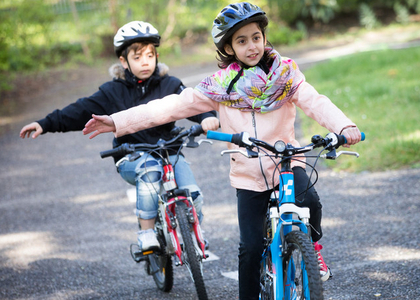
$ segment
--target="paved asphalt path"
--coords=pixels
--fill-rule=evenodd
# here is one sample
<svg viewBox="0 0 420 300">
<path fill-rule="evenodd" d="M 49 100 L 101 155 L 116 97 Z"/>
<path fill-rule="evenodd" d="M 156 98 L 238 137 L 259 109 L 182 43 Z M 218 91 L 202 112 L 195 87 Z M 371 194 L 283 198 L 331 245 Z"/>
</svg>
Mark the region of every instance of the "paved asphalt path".
<svg viewBox="0 0 420 300">
<path fill-rule="evenodd" d="M 2 120 L 0 130 L 0 191 L 0 299 L 196 299 L 194 287 L 184 267 L 176 267 L 174 289 L 167 294 L 158 291 L 151 277 L 145 276 L 144 264 L 137 264 L 130 258 L 129 245 L 136 241 L 136 219 L 133 213 L 134 204 L 127 200 L 126 190 L 130 188 L 116 173 L 111 159 L 101 159 L 98 152 L 110 148 L 112 135 L 103 135 L 91 140 L 79 132 L 44 135 L 34 140 L 21 140 L 18 136 L 21 127 L 30 121 L 40 119 L 55 108 L 60 108 L 80 97 L 93 93 L 102 82 L 108 80 L 107 66 L 95 73 L 82 67 L 78 72 L 64 73 L 51 88 L 28 96 L 27 103 L 18 114 Z M 334 278 L 325 284 L 325 299 L 420 299 L 420 238 L 418 217 L 420 213 L 420 169 L 412 169 L 391 172 L 352 174 L 321 171 L 317 189 L 324 207 L 323 228 L 324 258 L 333 270 Z M 212 260 L 205 263 L 204 277 L 210 299 L 237 299 L 238 283 L 236 279 L 238 234 L 235 191 L 230 187 L 228 177 L 229 159 L 219 155 L 226 145 L 216 142 L 212 145 L 204 144 L 199 148 L 185 151 L 205 195 L 204 220 L 203 228 L 205 237 L 209 240 Z M 182 78 L 187 85 L 193 86 L 197 80 L 215 70 L 214 66 L 203 65 L 195 68 L 174 69 L 171 73 Z"/>
</svg>

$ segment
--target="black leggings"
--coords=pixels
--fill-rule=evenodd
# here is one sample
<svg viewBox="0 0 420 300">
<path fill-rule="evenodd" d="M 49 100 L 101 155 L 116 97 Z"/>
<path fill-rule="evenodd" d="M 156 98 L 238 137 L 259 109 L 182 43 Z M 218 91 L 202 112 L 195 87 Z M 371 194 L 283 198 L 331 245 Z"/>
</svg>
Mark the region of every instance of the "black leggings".
<svg viewBox="0 0 420 300">
<path fill-rule="evenodd" d="M 238 209 L 238 215 L 240 235 L 239 254 L 239 300 L 252 299 L 258 299 L 260 275 L 260 262 L 263 250 L 263 229 L 269 200 L 272 190 L 261 192 L 250 191 L 250 190 L 237 189 Z M 301 207 L 310 207 L 310 223 L 313 227 L 312 231 L 312 238 L 314 242 L 319 240 L 322 236 L 321 226 L 322 208 L 319 198 L 314 188 L 312 188 L 305 193 L 301 194 L 307 187 L 309 179 L 304 169 L 300 167 L 294 167 L 295 194 L 297 199 L 296 204 Z"/>
</svg>

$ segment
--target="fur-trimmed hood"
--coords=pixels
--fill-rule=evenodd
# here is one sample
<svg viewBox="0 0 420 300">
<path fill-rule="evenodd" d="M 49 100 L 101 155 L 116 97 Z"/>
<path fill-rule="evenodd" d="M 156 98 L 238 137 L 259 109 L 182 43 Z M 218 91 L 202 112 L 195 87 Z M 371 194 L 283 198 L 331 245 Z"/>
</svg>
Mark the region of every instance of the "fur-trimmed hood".
<svg viewBox="0 0 420 300">
<path fill-rule="evenodd" d="M 125 70 L 121 64 L 122 63 L 114 63 L 109 69 L 109 73 L 113 79 L 121 79 L 125 80 Z M 159 72 L 159 76 L 162 77 L 165 75 L 167 75 L 169 71 L 169 67 L 166 64 L 162 63 L 158 63 L 157 67 Z"/>
</svg>

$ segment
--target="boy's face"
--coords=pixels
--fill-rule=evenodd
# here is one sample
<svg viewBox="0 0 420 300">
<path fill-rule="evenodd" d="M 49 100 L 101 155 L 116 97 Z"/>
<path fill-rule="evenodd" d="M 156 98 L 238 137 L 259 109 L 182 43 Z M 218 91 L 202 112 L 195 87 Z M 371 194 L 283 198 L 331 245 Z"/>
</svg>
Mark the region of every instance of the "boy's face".
<svg viewBox="0 0 420 300">
<path fill-rule="evenodd" d="M 238 60 L 247 65 L 251 67 L 257 65 L 263 56 L 266 42 L 262 33 L 257 23 L 253 22 L 242 27 L 233 34 L 232 39 L 232 46 L 225 44 L 225 51 L 230 55 L 235 55 Z"/>
<path fill-rule="evenodd" d="M 127 56 L 128 64 L 124 57 L 119 58 L 124 68 L 130 67 L 132 73 L 138 78 L 142 80 L 148 79 L 153 73 L 155 71 L 158 54 L 155 55 L 154 46 L 150 44 L 136 51 L 131 49 Z"/>
</svg>

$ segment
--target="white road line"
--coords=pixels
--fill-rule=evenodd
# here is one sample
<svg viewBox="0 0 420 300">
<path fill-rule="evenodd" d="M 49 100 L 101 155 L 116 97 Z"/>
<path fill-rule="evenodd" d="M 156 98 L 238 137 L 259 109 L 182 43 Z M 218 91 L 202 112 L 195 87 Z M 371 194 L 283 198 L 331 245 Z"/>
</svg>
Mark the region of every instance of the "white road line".
<svg viewBox="0 0 420 300">
<path fill-rule="evenodd" d="M 204 262 L 208 262 L 213 261 L 220 260 L 220 257 L 219 257 L 213 253 L 207 250 L 204 252 L 210 256 L 206 259 L 202 261 Z"/>
<path fill-rule="evenodd" d="M 231 272 L 222 272 L 222 275 L 225 277 L 239 281 L 238 280 L 238 271 L 233 271 Z"/>
</svg>

